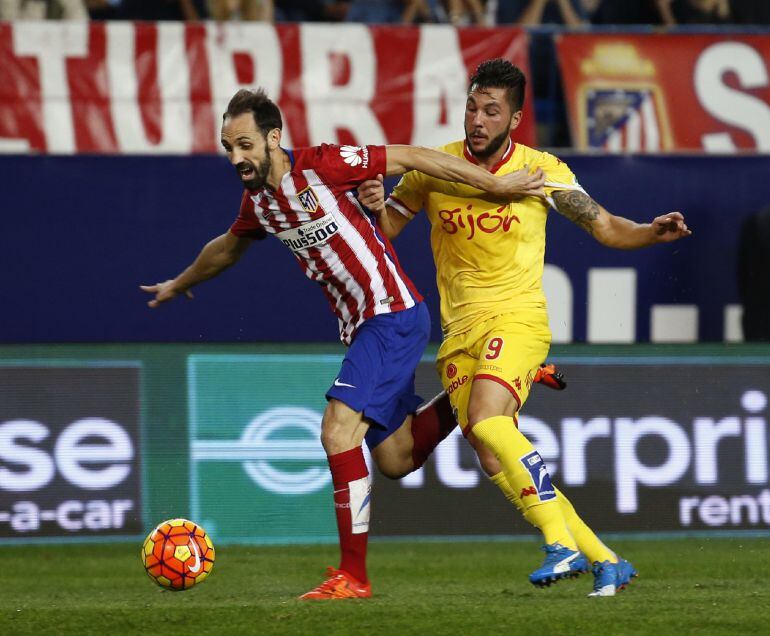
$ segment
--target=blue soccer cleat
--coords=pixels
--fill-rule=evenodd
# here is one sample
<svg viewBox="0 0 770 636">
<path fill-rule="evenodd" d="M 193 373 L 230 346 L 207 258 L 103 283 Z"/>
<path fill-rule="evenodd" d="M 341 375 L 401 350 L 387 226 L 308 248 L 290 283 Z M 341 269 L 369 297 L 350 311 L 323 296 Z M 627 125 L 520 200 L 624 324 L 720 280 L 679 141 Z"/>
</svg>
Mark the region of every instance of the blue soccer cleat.
<svg viewBox="0 0 770 636">
<path fill-rule="evenodd" d="M 621 590 L 628 586 L 632 581 L 632 579 L 638 577 L 638 573 L 630 562 L 621 558 L 616 565 L 617 573 L 617 588 Z"/>
<path fill-rule="evenodd" d="M 618 565 L 609 561 L 599 562 L 598 561 L 593 564 L 592 572 L 594 576 L 594 582 L 593 591 L 587 596 L 592 597 L 607 597 L 615 595 L 618 584 Z"/>
<path fill-rule="evenodd" d="M 590 597 L 597 597 L 614 596 L 616 592 L 624 589 L 638 573 L 633 567 L 631 563 L 623 559 L 619 559 L 618 563 L 613 563 L 606 561 L 601 563 L 595 562 L 592 569 L 594 576 L 594 583 L 593 592 L 588 595 Z"/>
<path fill-rule="evenodd" d="M 530 574 L 529 581 L 533 584 L 540 587 L 546 587 L 564 578 L 572 578 L 589 570 L 589 564 L 587 560 L 579 551 L 574 551 L 557 543 L 541 547 L 547 555 L 542 566 Z"/>
</svg>

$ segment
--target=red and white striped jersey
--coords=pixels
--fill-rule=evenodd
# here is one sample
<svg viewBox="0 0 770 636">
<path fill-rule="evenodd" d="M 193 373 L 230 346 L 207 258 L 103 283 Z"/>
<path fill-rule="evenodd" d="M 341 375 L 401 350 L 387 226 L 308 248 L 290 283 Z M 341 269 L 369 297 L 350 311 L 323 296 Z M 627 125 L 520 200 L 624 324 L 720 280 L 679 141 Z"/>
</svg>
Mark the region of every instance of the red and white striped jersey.
<svg viewBox="0 0 770 636">
<path fill-rule="evenodd" d="M 322 145 L 288 152 L 292 167 L 275 191 L 268 188 L 244 192 L 239 215 L 229 230 L 238 237 L 261 238 L 271 233 L 291 250 L 308 278 L 320 284 L 339 322 L 342 343 L 349 344 L 357 327 L 365 320 L 379 314 L 397 312 L 413 306 L 423 299 L 403 271 L 389 241 L 377 230 L 351 191 L 364 181 L 386 173 L 386 152 L 384 146 L 348 146 Z"/>
</svg>

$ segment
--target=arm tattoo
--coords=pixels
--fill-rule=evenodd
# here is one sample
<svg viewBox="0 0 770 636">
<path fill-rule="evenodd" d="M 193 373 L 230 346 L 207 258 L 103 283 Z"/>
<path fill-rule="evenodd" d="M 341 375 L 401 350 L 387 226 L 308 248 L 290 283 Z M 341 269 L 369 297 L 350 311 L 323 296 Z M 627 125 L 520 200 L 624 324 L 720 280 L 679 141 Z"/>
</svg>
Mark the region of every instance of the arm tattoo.
<svg viewBox="0 0 770 636">
<path fill-rule="evenodd" d="M 553 193 L 553 199 L 556 206 L 556 210 L 561 214 L 584 229 L 593 236 L 593 222 L 598 218 L 600 211 L 598 204 L 588 195 L 579 191 L 570 191 L 560 190 Z"/>
</svg>

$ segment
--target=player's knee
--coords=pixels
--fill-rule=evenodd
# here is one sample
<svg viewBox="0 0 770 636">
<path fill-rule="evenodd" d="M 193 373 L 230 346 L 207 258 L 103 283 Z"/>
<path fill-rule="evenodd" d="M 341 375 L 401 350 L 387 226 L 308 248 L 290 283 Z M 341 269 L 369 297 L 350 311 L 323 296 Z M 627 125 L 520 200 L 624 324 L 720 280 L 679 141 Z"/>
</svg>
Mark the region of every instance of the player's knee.
<svg viewBox="0 0 770 636">
<path fill-rule="evenodd" d="M 489 408 L 489 406 L 482 401 L 473 401 L 469 404 L 467 414 L 468 412 L 468 422 L 471 427 L 480 422 L 490 417 L 493 417 L 501 414 Z"/>
<path fill-rule="evenodd" d="M 361 416 L 345 405 L 335 400 L 331 400 L 328 404 L 323 417 L 321 427 L 321 443 L 328 454 L 335 454 L 359 446 L 363 440 L 366 429 L 362 424 Z"/>
<path fill-rule="evenodd" d="M 340 429 L 336 422 L 329 420 L 325 420 L 322 424 L 321 434 L 320 436 L 322 444 L 327 453 L 330 453 L 333 448 L 340 442 Z"/>
<path fill-rule="evenodd" d="M 329 454 L 340 452 L 340 448 L 349 446 L 353 437 L 353 428 L 343 420 L 340 420 L 333 417 L 325 417 L 322 422 L 321 433 L 321 442 L 328 455 Z"/>
</svg>

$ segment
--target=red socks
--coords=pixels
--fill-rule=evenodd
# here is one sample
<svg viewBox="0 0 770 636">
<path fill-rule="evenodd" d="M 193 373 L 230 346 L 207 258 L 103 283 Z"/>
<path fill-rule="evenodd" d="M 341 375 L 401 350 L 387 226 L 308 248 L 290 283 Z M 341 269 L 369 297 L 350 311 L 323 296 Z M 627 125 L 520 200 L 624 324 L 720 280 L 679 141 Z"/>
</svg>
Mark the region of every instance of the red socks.
<svg viewBox="0 0 770 636">
<path fill-rule="evenodd" d="M 453 414 L 448 395 L 443 391 L 426 405 L 417 411 L 412 420 L 411 429 L 413 440 L 412 458 L 415 470 L 421 467 L 435 448 L 455 427 L 457 423 Z"/>
<path fill-rule="evenodd" d="M 366 560 L 370 511 L 371 484 L 362 449 L 358 447 L 347 451 L 328 456 L 334 489 L 334 500 L 339 536 L 341 555 L 340 568 L 363 583 L 367 583 Z M 457 425 L 446 393 L 442 392 L 413 416 L 411 427 L 414 442 L 412 456 L 415 469 L 421 467 L 435 448 Z"/>
<path fill-rule="evenodd" d="M 339 535 L 341 555 L 340 569 L 350 574 L 362 583 L 367 583 L 366 558 L 370 511 L 371 484 L 362 449 L 358 447 L 338 454 L 328 456 L 334 490 L 334 501 Z"/>
</svg>

